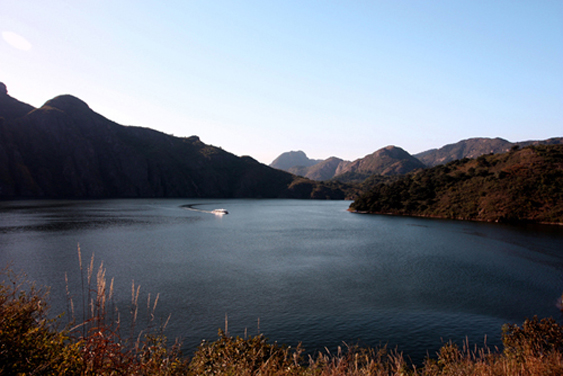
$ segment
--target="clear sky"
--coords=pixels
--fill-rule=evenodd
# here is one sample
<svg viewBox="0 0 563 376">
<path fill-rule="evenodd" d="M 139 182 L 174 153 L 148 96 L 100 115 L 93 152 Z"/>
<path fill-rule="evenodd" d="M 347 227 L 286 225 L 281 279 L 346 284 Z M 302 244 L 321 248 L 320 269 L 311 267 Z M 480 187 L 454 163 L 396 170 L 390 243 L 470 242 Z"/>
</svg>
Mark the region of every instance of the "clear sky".
<svg viewBox="0 0 563 376">
<path fill-rule="evenodd" d="M 5 83 L 11 96 L 37 107 L 59 94 L 73 94 L 88 103 L 93 110 L 121 124 L 143 126 L 178 136 L 198 135 L 203 141 L 239 155 L 248 155 L 268 164 L 281 153 L 292 150 L 304 150 L 310 158 L 323 159 L 334 156 L 353 161 L 388 145 L 398 145 L 412 154 L 471 137 L 499 137 L 515 141 L 563 136 L 563 0 L 448 0 L 328 1 L 100 0 L 0 0 L 0 81 Z"/>
</svg>

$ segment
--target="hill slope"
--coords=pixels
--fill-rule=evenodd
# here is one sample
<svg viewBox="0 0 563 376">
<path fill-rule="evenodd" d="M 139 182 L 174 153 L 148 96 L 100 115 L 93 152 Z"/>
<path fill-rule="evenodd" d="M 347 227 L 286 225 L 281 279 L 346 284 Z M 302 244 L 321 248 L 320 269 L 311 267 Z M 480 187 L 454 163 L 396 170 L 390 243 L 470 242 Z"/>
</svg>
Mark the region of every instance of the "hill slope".
<svg viewBox="0 0 563 376">
<path fill-rule="evenodd" d="M 333 178 L 336 172 L 342 166 L 351 163 L 336 157 L 331 157 L 314 165 L 304 169 L 294 168 L 290 169 L 289 171 L 297 175 L 300 175 L 316 181 L 324 181 L 329 180 Z"/>
<path fill-rule="evenodd" d="M 179 138 L 146 128 L 123 126 L 113 122 L 94 112 L 80 99 L 67 95 L 56 97 L 37 109 L 11 98 L 6 91 L 0 90 L 0 199 L 27 198 L 94 198 L 139 197 L 277 197 L 309 198 L 322 190 L 322 198 L 344 198 L 343 192 L 333 185 L 319 189 L 319 184 L 261 164 L 249 157 L 238 157 L 219 148 L 204 144 L 197 137 Z"/>
<path fill-rule="evenodd" d="M 355 201 L 350 208 L 357 211 L 373 213 L 381 213 L 490 221 L 518 221 L 522 220 L 542 222 L 563 223 L 563 145 L 542 145 L 528 147 L 502 154 L 481 156 L 474 160 L 464 159 L 413 173 L 388 184 L 378 184 Z"/>
<path fill-rule="evenodd" d="M 372 175 L 380 175 L 384 176 L 401 175 L 425 167 L 420 161 L 399 147 L 393 146 L 388 146 L 373 153 L 355 161 L 344 165 L 341 164 L 335 173 L 334 179 L 344 181 L 362 181 Z"/>
</svg>

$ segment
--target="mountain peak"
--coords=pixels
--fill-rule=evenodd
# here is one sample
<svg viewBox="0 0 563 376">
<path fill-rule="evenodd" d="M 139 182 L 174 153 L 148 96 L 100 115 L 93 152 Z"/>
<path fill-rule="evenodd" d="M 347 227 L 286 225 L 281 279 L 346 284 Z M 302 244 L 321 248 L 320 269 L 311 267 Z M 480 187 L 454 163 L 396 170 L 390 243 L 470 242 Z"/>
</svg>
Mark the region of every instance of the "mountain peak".
<svg viewBox="0 0 563 376">
<path fill-rule="evenodd" d="M 422 163 L 407 152 L 401 148 L 393 145 L 390 145 L 380 149 L 375 152 L 348 164 L 336 171 L 335 177 L 338 178 L 339 175 L 349 174 L 357 179 L 359 175 L 363 179 L 373 174 L 386 175 L 399 175 L 407 173 L 416 169 L 425 167 Z"/>
<path fill-rule="evenodd" d="M 270 167 L 287 171 L 289 169 L 296 166 L 309 167 L 316 164 L 322 160 L 317 160 L 309 159 L 303 151 L 299 150 L 300 151 L 294 151 L 286 152 L 277 157 L 270 165 Z"/>
<path fill-rule="evenodd" d="M 377 152 L 383 153 L 381 152 L 394 153 L 407 153 L 405 150 L 397 146 L 393 145 L 389 145 L 385 147 L 378 150 Z"/>
<path fill-rule="evenodd" d="M 22 117 L 34 109 L 34 107 L 28 104 L 19 101 L 9 95 L 5 84 L 0 81 L 0 117 L 6 120 L 10 120 Z"/>
<path fill-rule="evenodd" d="M 65 112 L 72 111 L 80 110 L 82 111 L 86 110 L 91 111 L 90 107 L 86 103 L 80 99 L 71 95 L 60 95 L 46 102 L 44 106 L 52 107 L 60 110 Z"/>
</svg>

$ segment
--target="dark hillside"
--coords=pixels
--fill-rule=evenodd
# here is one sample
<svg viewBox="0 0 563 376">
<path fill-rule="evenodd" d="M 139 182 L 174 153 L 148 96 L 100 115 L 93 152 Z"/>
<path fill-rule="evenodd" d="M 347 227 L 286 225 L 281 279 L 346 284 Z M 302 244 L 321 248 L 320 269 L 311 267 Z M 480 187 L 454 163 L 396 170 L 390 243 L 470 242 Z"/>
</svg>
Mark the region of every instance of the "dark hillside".
<svg viewBox="0 0 563 376">
<path fill-rule="evenodd" d="M 0 82 L 0 122 L 12 120 L 23 116 L 28 113 L 34 109 L 34 107 L 25 103 L 21 102 L 14 98 L 8 95 L 7 89 L 5 85 Z M 5 120 L 1 120 L 2 117 Z"/>
<path fill-rule="evenodd" d="M 537 145 L 518 150 L 516 146 L 509 153 L 482 156 L 472 160 L 464 159 L 413 173 L 388 184 L 378 184 L 351 205 L 352 210 L 364 212 L 439 217 L 446 218 L 491 221 L 527 221 L 563 223 L 563 145 Z"/>
<path fill-rule="evenodd" d="M 309 192 L 295 191 L 289 187 L 298 178 L 293 175 L 261 164 L 249 157 L 238 157 L 219 148 L 204 144 L 198 137 L 178 138 L 147 128 L 123 126 L 109 120 L 91 110 L 88 105 L 79 99 L 69 95 L 60 96 L 48 101 L 40 108 L 34 109 L 0 92 L 0 103 L 7 104 L 0 108 L 0 117 L 4 118 L 0 124 L 0 199 L 29 198 L 107 198 L 130 197 L 277 197 L 310 198 L 318 183 L 311 182 Z M 326 197 L 343 197 L 343 192 L 337 187 L 326 188 Z"/>
</svg>

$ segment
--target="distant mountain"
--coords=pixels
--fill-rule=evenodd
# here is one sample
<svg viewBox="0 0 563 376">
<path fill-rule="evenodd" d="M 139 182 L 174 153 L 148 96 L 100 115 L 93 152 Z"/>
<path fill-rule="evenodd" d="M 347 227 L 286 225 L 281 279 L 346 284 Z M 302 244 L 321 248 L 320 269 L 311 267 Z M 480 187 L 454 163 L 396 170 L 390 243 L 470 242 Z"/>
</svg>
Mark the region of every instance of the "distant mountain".
<svg viewBox="0 0 563 376">
<path fill-rule="evenodd" d="M 237 197 L 344 198 L 345 194 L 339 187 L 333 184 L 328 185 L 297 177 L 289 173 L 268 167 L 249 157 L 238 157 L 219 148 L 204 144 L 198 137 L 179 138 L 146 128 L 119 125 L 92 111 L 86 103 L 70 95 L 63 95 L 48 101 L 41 107 L 36 109 L 9 96 L 5 87 L 2 83 L 0 89 L 0 199 L 29 198 L 106 198 L 129 197 Z"/>
<path fill-rule="evenodd" d="M 555 137 L 557 138 L 552 138 L 545 140 L 539 140 L 523 141 L 514 143 L 514 144 L 519 146 L 520 147 L 524 147 L 532 145 L 556 145 L 563 144 L 563 137 Z"/>
<path fill-rule="evenodd" d="M 351 163 L 336 157 L 331 157 L 327 159 L 307 168 L 303 169 L 295 168 L 291 168 L 289 171 L 297 175 L 303 176 L 310 179 L 318 181 L 324 181 L 329 180 L 333 178 L 337 170 L 343 165 Z"/>
<path fill-rule="evenodd" d="M 351 163 L 340 159 L 335 157 L 331 157 L 325 160 L 308 167 L 301 166 L 297 166 L 291 167 L 285 170 L 293 174 L 317 181 L 323 181 L 330 180 L 334 176 L 335 172 L 341 164 Z"/>
<path fill-rule="evenodd" d="M 400 148 L 392 146 L 381 149 L 374 153 L 352 162 L 333 157 L 323 161 L 313 160 L 308 159 L 303 151 L 283 153 L 269 166 L 277 168 L 317 181 L 323 181 L 334 179 L 344 182 L 360 182 L 372 174 L 379 174 L 385 176 L 400 175 L 419 168 L 435 166 L 464 158 L 476 158 L 482 155 L 504 153 L 515 147 L 523 147 L 533 145 L 548 145 L 563 144 L 563 137 L 541 140 L 510 142 L 501 138 L 473 138 L 446 145 L 438 149 L 433 149 L 416 154 L 412 156 Z M 416 161 L 412 157 L 416 158 L 422 165 Z"/>
<path fill-rule="evenodd" d="M 341 165 L 339 169 L 336 170 L 334 178 L 341 179 L 347 175 L 350 176 L 352 175 L 359 179 L 363 180 L 368 177 L 375 174 L 385 176 L 405 174 L 414 170 L 425 167 L 420 161 L 399 147 L 393 146 L 388 146 L 373 153 L 355 161 L 345 165 Z"/>
<path fill-rule="evenodd" d="M 526 141 L 513 143 L 501 138 L 470 138 L 453 144 L 449 144 L 437 149 L 433 149 L 414 155 L 418 159 L 423 162 L 426 166 L 431 167 L 464 158 L 476 158 L 482 155 L 502 153 L 509 151 L 512 147 L 517 146 L 522 147 L 531 145 L 546 144 L 559 144 L 563 142 L 563 138 L 555 138 L 543 141 Z"/>
<path fill-rule="evenodd" d="M 462 159 L 412 173 L 401 177 L 394 181 L 377 184 L 355 201 L 350 208 L 359 212 L 423 216 L 457 219 L 492 221 L 527 221 L 563 223 L 563 145 L 537 145 L 523 148 L 519 150 L 515 148 L 505 154 L 483 155 L 475 159 Z"/>
<path fill-rule="evenodd" d="M 333 157 L 323 161 L 307 166 L 291 166 L 285 170 L 294 174 L 318 181 L 323 181 L 333 179 L 345 182 L 360 182 L 372 175 L 376 174 L 386 176 L 403 174 L 419 168 L 425 167 L 421 162 L 399 147 L 393 146 L 388 146 L 362 158 L 356 160 L 352 162 Z M 282 157 L 294 152 L 281 154 L 276 161 Z M 270 166 L 274 166 L 273 162 Z M 287 165 L 292 164 L 288 162 Z"/>
<path fill-rule="evenodd" d="M 309 167 L 315 165 L 323 160 L 319 160 L 309 159 L 303 151 L 292 151 L 283 153 L 279 156 L 269 165 L 270 167 L 286 171 L 289 171 L 290 168 L 297 167 Z"/>
</svg>

